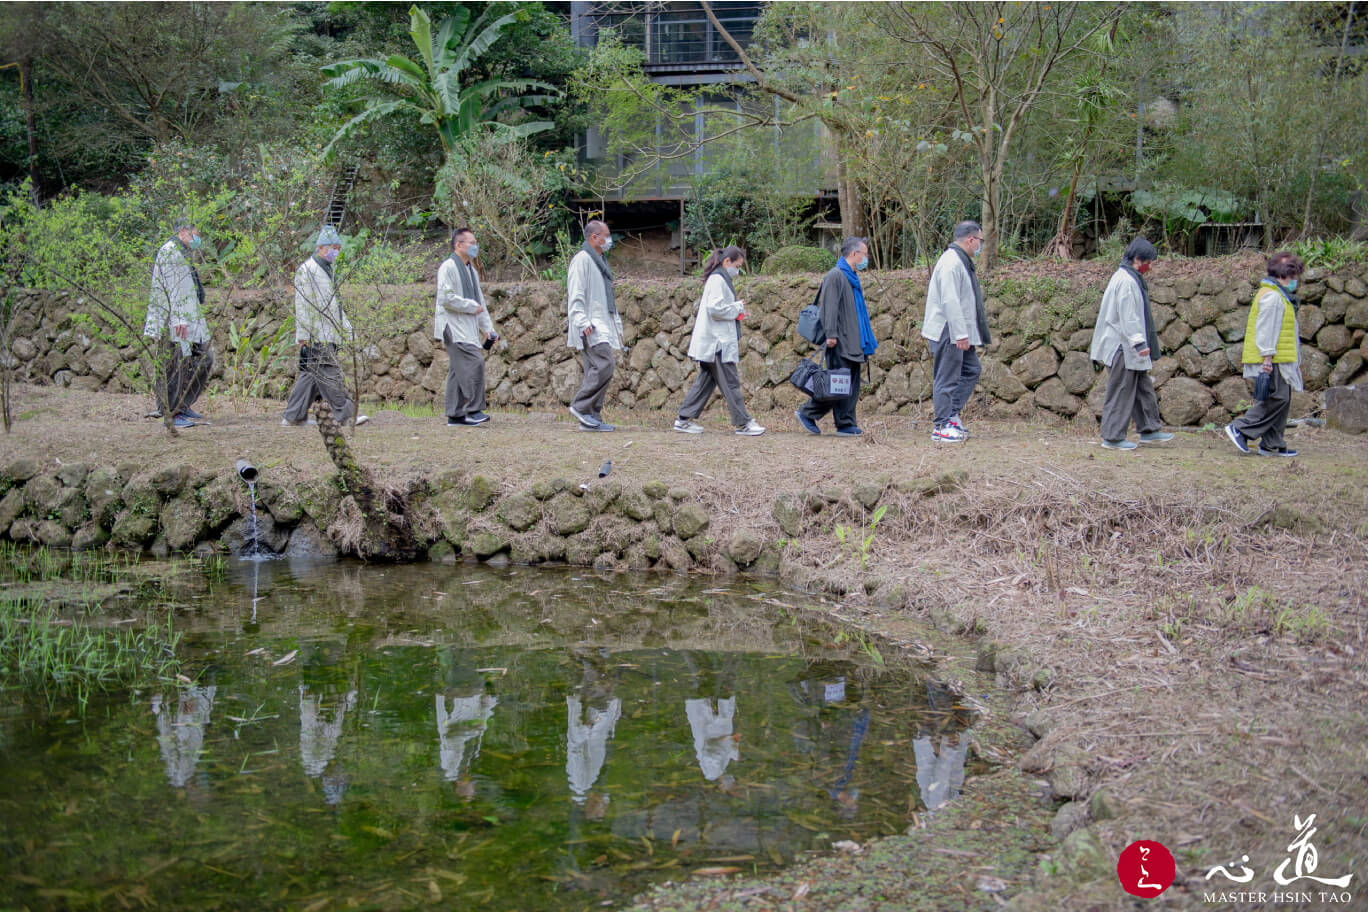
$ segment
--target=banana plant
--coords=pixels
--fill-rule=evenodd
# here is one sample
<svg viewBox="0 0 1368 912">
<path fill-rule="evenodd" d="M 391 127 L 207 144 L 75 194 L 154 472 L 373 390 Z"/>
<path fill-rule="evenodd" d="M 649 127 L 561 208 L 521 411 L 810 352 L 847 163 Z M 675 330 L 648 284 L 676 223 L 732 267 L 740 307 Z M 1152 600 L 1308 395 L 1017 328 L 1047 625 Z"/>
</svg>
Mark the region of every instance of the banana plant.
<svg viewBox="0 0 1368 912">
<path fill-rule="evenodd" d="M 520 9 L 498 15 L 498 5 L 492 5 L 472 23 L 469 11 L 461 9 L 435 29 L 427 13 L 415 5 L 410 8 L 410 35 L 418 51 L 418 61 L 397 53 L 386 58 L 359 58 L 337 62 L 321 68 L 328 88 L 340 89 L 364 80 L 375 80 L 401 93 L 402 97 L 379 95 L 366 99 L 364 109 L 340 128 L 323 152 L 331 157 L 335 146 L 369 121 L 401 112 L 416 114 L 420 122 L 435 127 L 448 157 L 462 137 L 480 128 L 508 130 L 524 137 L 553 128 L 551 121 L 537 120 L 510 124 L 498 119 L 507 113 L 550 103 L 559 93 L 549 84 L 525 78 L 496 78 L 467 82 L 475 61 L 499 39 L 505 29 L 519 19 Z"/>
</svg>

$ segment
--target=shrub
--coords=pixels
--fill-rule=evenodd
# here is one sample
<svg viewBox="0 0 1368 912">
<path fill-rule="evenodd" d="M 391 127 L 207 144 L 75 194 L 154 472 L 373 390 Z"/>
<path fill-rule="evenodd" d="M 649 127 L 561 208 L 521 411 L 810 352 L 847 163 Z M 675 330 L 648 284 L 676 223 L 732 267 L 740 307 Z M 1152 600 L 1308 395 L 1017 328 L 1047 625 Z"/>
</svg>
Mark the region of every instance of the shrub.
<svg viewBox="0 0 1368 912">
<path fill-rule="evenodd" d="M 835 265 L 836 258 L 834 254 L 824 248 L 793 245 L 778 249 L 767 258 L 761 268 L 761 273 L 765 275 L 776 275 L 794 273 L 826 272 Z"/>
</svg>

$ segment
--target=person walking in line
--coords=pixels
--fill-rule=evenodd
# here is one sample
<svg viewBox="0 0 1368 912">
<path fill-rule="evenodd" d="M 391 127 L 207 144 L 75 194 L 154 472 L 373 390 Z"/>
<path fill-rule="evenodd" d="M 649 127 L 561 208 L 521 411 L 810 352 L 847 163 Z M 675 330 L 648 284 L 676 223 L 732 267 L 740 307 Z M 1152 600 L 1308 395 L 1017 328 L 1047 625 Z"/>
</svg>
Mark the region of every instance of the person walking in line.
<svg viewBox="0 0 1368 912">
<path fill-rule="evenodd" d="M 333 267 L 341 247 L 341 239 L 335 227 L 325 224 L 318 235 L 315 253 L 298 268 L 294 276 L 296 341 L 300 345 L 299 376 L 288 398 L 282 422 L 283 426 L 303 426 L 309 421 L 308 412 L 315 400 L 322 398 L 327 401 L 338 423 L 343 424 L 353 415 L 354 404 L 347 391 L 338 356 L 338 346 L 351 338 L 351 325 L 343 310 L 334 288 Z M 356 418 L 356 425 L 367 423 L 369 416 L 361 415 Z"/>
<path fill-rule="evenodd" d="M 438 270 L 434 330 L 434 338 L 442 341 L 449 359 L 444 403 L 448 426 L 477 426 L 490 420 L 485 411 L 485 376 L 484 353 L 498 338 L 485 305 L 479 279 L 472 262 L 479 252 L 476 236 L 469 227 L 460 227 L 451 235 L 452 254 Z"/>
<path fill-rule="evenodd" d="M 863 433 L 857 422 L 861 367 L 877 348 L 858 273 L 868 268 L 868 246 L 865 238 L 852 237 L 844 239 L 836 266 L 823 277 L 818 296 L 821 325 L 825 329 L 827 366 L 832 369 L 847 368 L 851 375 L 851 392 L 845 399 L 819 402 L 812 398 L 794 413 L 803 430 L 815 435 L 821 433 L 817 422 L 829 411 L 833 413 L 837 437 L 856 437 Z"/>
<path fill-rule="evenodd" d="M 741 322 L 745 315 L 745 301 L 736 298 L 733 282 L 745 264 L 745 251 L 736 246 L 713 251 L 704 265 L 704 289 L 698 307 L 687 356 L 699 363 L 699 375 L 680 407 L 673 430 L 691 434 L 703 433 L 704 427 L 696 421 L 706 407 L 715 389 L 720 389 L 728 407 L 736 435 L 759 436 L 766 430 L 749 415 L 744 405 L 738 369 Z"/>
<path fill-rule="evenodd" d="M 158 341 L 158 360 L 155 417 L 161 417 L 169 409 L 176 429 L 192 428 L 202 416 L 192 408 L 207 384 L 213 365 L 210 334 L 204 314 L 205 294 L 199 275 L 190 259 L 203 243 L 199 230 L 187 220 L 178 220 L 174 227 L 175 235 L 159 249 L 154 262 L 149 302 L 143 335 Z"/>
<path fill-rule="evenodd" d="M 568 346 L 582 351 L 583 377 L 581 385 L 568 409 L 584 431 L 615 431 L 614 426 L 604 423 L 601 412 L 615 368 L 615 351 L 623 349 L 623 325 L 615 304 L 612 273 L 603 257 L 612 247 L 611 233 L 604 222 L 596 219 L 586 223 L 584 244 L 572 259 L 568 267 L 567 284 Z"/>
<path fill-rule="evenodd" d="M 973 261 L 982 248 L 983 231 L 976 221 L 965 220 L 955 226 L 950 247 L 940 256 L 931 274 L 922 331 L 933 356 L 933 392 L 934 422 L 932 441 L 946 443 L 961 443 L 970 437 L 959 416 L 974 390 L 982 371 L 976 349 L 991 342 L 983 294 Z"/>
<path fill-rule="evenodd" d="M 1300 305 L 1295 293 L 1305 265 L 1300 258 L 1290 252 L 1278 252 L 1267 263 L 1267 276 L 1256 291 L 1247 322 L 1242 353 L 1243 377 L 1257 382 L 1262 375 L 1270 385 L 1267 397 L 1254 403 L 1244 414 L 1225 427 L 1225 434 L 1242 453 L 1250 453 L 1249 440 L 1259 439 L 1258 454 L 1293 458 L 1299 454 L 1285 444 L 1284 434 L 1290 410 L 1292 390 L 1304 390 L 1300 364 L 1300 346 L 1297 316 Z"/>
<path fill-rule="evenodd" d="M 1100 427 L 1103 448 L 1123 450 L 1134 450 L 1139 445 L 1126 439 L 1128 427 L 1133 418 L 1141 443 L 1158 443 L 1173 440 L 1173 434 L 1162 431 L 1158 402 L 1149 372 L 1159 351 L 1158 337 L 1152 313 L 1145 276 L 1157 258 L 1156 248 L 1145 238 L 1136 238 L 1127 246 L 1120 266 L 1111 278 L 1103 296 L 1093 334 L 1090 355 L 1091 359 L 1109 367 Z"/>
</svg>

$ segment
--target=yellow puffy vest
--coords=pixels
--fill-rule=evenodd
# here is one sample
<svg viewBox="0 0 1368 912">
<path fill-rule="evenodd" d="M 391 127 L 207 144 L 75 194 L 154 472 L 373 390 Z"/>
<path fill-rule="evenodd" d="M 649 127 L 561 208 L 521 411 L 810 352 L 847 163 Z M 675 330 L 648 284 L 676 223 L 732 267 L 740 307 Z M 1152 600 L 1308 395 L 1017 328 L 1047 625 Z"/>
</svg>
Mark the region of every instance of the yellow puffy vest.
<svg viewBox="0 0 1368 912">
<path fill-rule="evenodd" d="M 1259 299 L 1269 290 L 1276 292 L 1283 303 L 1284 313 L 1273 359 L 1274 363 L 1293 363 L 1297 361 L 1297 333 L 1295 312 L 1291 304 L 1277 284 L 1269 280 L 1264 280 L 1255 293 L 1246 326 L 1242 356 L 1242 362 L 1246 364 L 1262 363 L 1263 357 L 1254 341 L 1255 327 L 1258 315 Z"/>
</svg>

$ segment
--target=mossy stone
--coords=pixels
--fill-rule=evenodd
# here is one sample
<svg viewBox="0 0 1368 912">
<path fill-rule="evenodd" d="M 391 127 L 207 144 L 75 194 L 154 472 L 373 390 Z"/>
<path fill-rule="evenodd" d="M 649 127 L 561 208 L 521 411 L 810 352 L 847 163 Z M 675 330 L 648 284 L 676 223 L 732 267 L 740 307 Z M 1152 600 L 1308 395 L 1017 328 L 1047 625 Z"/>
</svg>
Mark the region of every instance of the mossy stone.
<svg viewBox="0 0 1368 912">
<path fill-rule="evenodd" d="M 593 517 L 591 510 L 583 501 L 563 493 L 552 499 L 548 506 L 548 516 L 550 524 L 556 533 L 563 536 L 579 533 L 586 529 Z"/>
<path fill-rule="evenodd" d="M 680 487 L 676 487 L 668 489 L 667 496 L 671 502 L 677 504 L 689 499 L 691 497 L 691 493 L 688 489 Z"/>
<path fill-rule="evenodd" d="M 618 511 L 630 519 L 640 522 L 653 518 L 652 503 L 643 492 L 626 491 L 616 501 Z"/>
<path fill-rule="evenodd" d="M 710 523 L 710 518 L 702 506 L 696 503 L 684 503 L 674 513 L 672 520 L 672 527 L 676 535 L 682 540 L 686 541 L 695 537 L 707 529 Z"/>
<path fill-rule="evenodd" d="M 125 512 L 137 512 L 145 515 L 154 516 L 159 512 L 163 502 L 160 492 L 153 484 L 150 475 L 138 475 L 130 479 L 124 487 L 121 494 Z M 115 536 L 117 542 L 119 536 Z"/>
<path fill-rule="evenodd" d="M 1089 828 L 1082 828 L 1074 831 L 1065 838 L 1057 855 L 1061 870 L 1066 874 L 1081 882 L 1114 876 L 1115 860 L 1105 849 L 1095 833 Z"/>
<path fill-rule="evenodd" d="M 164 499 L 170 499 L 179 495 L 192 475 L 192 468 L 184 463 L 164 467 L 154 472 L 149 482 Z"/>
<path fill-rule="evenodd" d="M 692 560 L 683 542 L 673 536 L 661 538 L 661 560 L 674 571 L 681 572 L 688 570 L 692 565 Z"/>
<path fill-rule="evenodd" d="M 25 499 L 23 490 L 19 488 L 12 488 L 0 500 L 0 530 L 8 529 L 11 525 L 23 512 Z"/>
<path fill-rule="evenodd" d="M 56 520 L 46 519 L 39 522 L 34 532 L 37 540 L 48 547 L 63 548 L 70 546 L 72 535 L 67 526 Z"/>
<path fill-rule="evenodd" d="M 754 563 L 759 557 L 764 547 L 764 539 L 755 531 L 748 529 L 739 529 L 734 532 L 728 541 L 727 554 L 739 567 L 745 568 Z"/>
<path fill-rule="evenodd" d="M 491 531 L 480 531 L 469 536 L 463 545 L 463 549 L 468 551 L 478 558 L 484 560 L 489 558 L 508 547 L 509 543 L 506 538 Z"/>
<path fill-rule="evenodd" d="M 86 478 L 84 489 L 91 518 L 101 526 L 108 527 L 112 525 L 115 514 L 122 502 L 122 491 L 125 484 L 124 478 L 115 468 L 101 467 L 94 470 Z"/>
<path fill-rule="evenodd" d="M 154 536 L 157 526 L 156 515 L 129 508 L 122 511 L 116 518 L 111 534 L 111 541 L 118 547 L 143 549 Z"/>
<path fill-rule="evenodd" d="M 108 533 L 98 524 L 92 522 L 84 525 L 75 531 L 69 547 L 74 551 L 92 550 L 105 544 L 109 539 Z"/>
<path fill-rule="evenodd" d="M 13 484 L 25 483 L 39 473 L 41 465 L 36 458 L 24 456 L 15 459 L 8 463 L 3 471 L 3 476 Z"/>
<path fill-rule="evenodd" d="M 168 545 L 172 550 L 179 551 L 189 550 L 204 534 L 206 525 L 204 510 L 193 496 L 182 496 L 169 501 L 163 508 L 160 515 L 160 524 Z"/>
<path fill-rule="evenodd" d="M 24 487 L 24 496 L 29 512 L 35 516 L 45 518 L 57 511 L 63 487 L 55 477 L 47 475 L 39 475 L 29 480 Z"/>
<path fill-rule="evenodd" d="M 327 528 L 332 522 L 341 504 L 342 494 L 332 476 L 301 483 L 296 489 L 298 500 L 304 512 L 311 518 L 320 529 Z"/>
<path fill-rule="evenodd" d="M 57 509 L 60 520 L 69 528 L 75 528 L 81 525 L 89 516 L 88 506 L 84 492 L 80 487 L 67 487 L 62 490 L 59 500 Z"/>
<path fill-rule="evenodd" d="M 532 527 L 540 519 L 542 510 L 540 503 L 533 496 L 526 494 L 515 494 L 503 499 L 499 504 L 496 512 L 500 519 L 515 531 L 522 532 Z"/>
<path fill-rule="evenodd" d="M 663 481 L 657 480 L 647 482 L 643 487 L 642 491 L 646 496 L 652 500 L 660 500 L 666 497 L 669 491 L 668 487 Z"/>
<path fill-rule="evenodd" d="M 61 466 L 55 474 L 65 487 L 77 487 L 83 484 L 89 472 L 88 466 L 84 463 L 69 463 Z"/>
<path fill-rule="evenodd" d="M 493 481 L 483 475 L 475 475 L 470 481 L 466 493 L 466 502 L 469 510 L 476 513 L 484 511 L 495 499 L 495 486 Z"/>
<path fill-rule="evenodd" d="M 444 540 L 440 540 L 429 547 L 427 554 L 428 560 L 435 563 L 450 564 L 456 563 L 457 559 L 457 553 L 450 543 Z"/>
<path fill-rule="evenodd" d="M 804 515 L 804 511 L 801 501 L 790 495 L 781 495 L 775 499 L 771 512 L 773 517 L 784 533 L 791 538 L 795 538 L 800 534 Z"/>
</svg>

